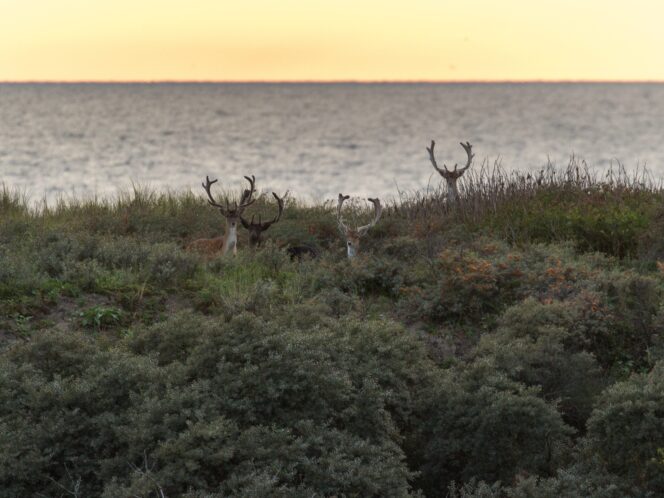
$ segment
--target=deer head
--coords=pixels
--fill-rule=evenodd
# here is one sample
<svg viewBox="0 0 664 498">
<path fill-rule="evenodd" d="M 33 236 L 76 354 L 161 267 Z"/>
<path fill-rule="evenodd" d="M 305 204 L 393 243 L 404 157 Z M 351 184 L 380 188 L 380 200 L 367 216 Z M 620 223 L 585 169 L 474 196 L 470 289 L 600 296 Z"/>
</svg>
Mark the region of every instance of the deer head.
<svg viewBox="0 0 664 498">
<path fill-rule="evenodd" d="M 284 207 L 284 200 L 288 194 L 288 191 L 282 198 L 273 192 L 272 194 L 277 203 L 278 209 L 277 215 L 272 219 L 263 223 L 260 215 L 258 215 L 258 222 L 255 222 L 255 215 L 252 215 L 251 220 L 248 221 L 240 215 L 240 220 L 244 228 L 249 231 L 249 237 L 250 245 L 256 247 L 262 243 L 262 233 L 269 229 L 272 225 L 280 220 Z"/>
<path fill-rule="evenodd" d="M 467 158 L 467 162 L 465 166 L 459 169 L 457 164 L 455 163 L 453 170 L 449 170 L 445 164 L 443 164 L 443 169 L 439 168 L 436 161 L 434 153 L 435 141 L 431 140 L 431 146 L 426 148 L 429 154 L 430 160 L 433 166 L 446 181 L 448 190 L 447 192 L 448 198 L 451 202 L 456 202 L 459 197 L 457 185 L 457 181 L 471 165 L 474 155 L 472 152 L 472 145 L 468 142 L 459 144 L 466 150 Z"/>
<path fill-rule="evenodd" d="M 214 198 L 211 192 L 211 186 L 218 181 L 216 179 L 211 181 L 207 175 L 206 180 L 202 185 L 208 196 L 208 203 L 212 206 L 218 208 L 220 212 L 226 219 L 229 224 L 233 223 L 232 227 L 236 228 L 240 217 L 245 208 L 254 203 L 255 199 L 252 198 L 255 191 L 255 177 L 252 175 L 251 177 L 247 176 L 243 177 L 250 183 L 250 189 L 245 189 L 242 194 L 239 204 L 235 201 L 231 204 L 227 196 L 223 198 L 224 204 L 218 203 Z"/>
<path fill-rule="evenodd" d="M 211 187 L 217 180 L 211 180 L 206 175 L 206 180 L 202 185 L 208 196 L 208 203 L 219 210 L 226 220 L 226 231 L 223 238 L 213 239 L 200 239 L 192 243 L 193 247 L 210 245 L 210 240 L 216 240 L 221 241 L 221 252 L 225 254 L 232 249 L 235 255 L 237 251 L 237 229 L 240 217 L 245 208 L 255 202 L 253 195 L 255 191 L 255 176 L 243 177 L 250 183 L 250 189 L 243 190 L 239 203 L 236 201 L 230 202 L 228 197 L 224 197 L 223 204 L 216 201 L 211 192 Z"/>
<path fill-rule="evenodd" d="M 345 196 L 340 193 L 338 197 L 337 216 L 339 227 L 346 239 L 347 252 L 348 258 L 353 258 L 358 254 L 360 246 L 360 240 L 380 219 L 382 212 L 382 207 L 378 198 L 367 198 L 374 206 L 374 218 L 369 224 L 355 228 L 348 227 L 343 221 L 342 212 L 342 205 L 350 196 Z"/>
</svg>

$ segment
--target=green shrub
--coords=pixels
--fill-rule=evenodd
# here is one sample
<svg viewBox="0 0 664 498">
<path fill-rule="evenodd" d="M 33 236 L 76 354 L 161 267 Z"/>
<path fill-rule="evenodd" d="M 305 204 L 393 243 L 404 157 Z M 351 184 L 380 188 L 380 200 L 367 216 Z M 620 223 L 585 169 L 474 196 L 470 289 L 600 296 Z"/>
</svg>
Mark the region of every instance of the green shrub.
<svg viewBox="0 0 664 498">
<path fill-rule="evenodd" d="M 520 473 L 547 475 L 553 473 L 564 455 L 572 430 L 564 424 L 556 408 L 537 396 L 537 391 L 495 374 L 491 365 L 476 365 L 462 375 L 452 375 L 438 386 L 427 408 L 421 443 L 422 449 L 419 469 L 421 473 L 420 482 L 427 496 L 439 496 L 453 482 L 467 482 L 474 478 L 491 482 L 510 482 Z"/>
<path fill-rule="evenodd" d="M 597 469 L 585 469 L 572 468 L 560 470 L 554 478 L 544 478 L 540 479 L 533 477 L 523 479 L 510 488 L 505 488 L 503 492 L 507 498 L 549 498 L 554 496 L 569 497 L 608 498 L 643 498 L 643 494 L 637 490 L 631 489 L 614 476 L 609 475 Z"/>
<path fill-rule="evenodd" d="M 122 238 L 106 241 L 99 247 L 95 255 L 96 260 L 106 268 L 113 270 L 129 270 L 135 273 L 140 281 L 148 283 L 158 289 L 182 284 L 194 276 L 198 266 L 198 258 L 194 255 L 185 252 L 174 243 L 162 243 L 146 244 L 129 237 Z"/>
<path fill-rule="evenodd" d="M 572 241 L 580 251 L 589 252 L 598 251 L 621 258 L 636 256 L 639 239 L 647 232 L 650 222 L 648 201 L 637 195 L 632 197 L 630 192 L 624 192 L 624 197 L 598 189 L 580 189 L 576 191 L 557 192 L 554 188 L 549 191 L 544 190 L 536 194 L 525 203 L 512 204 L 507 202 L 500 206 L 496 213 L 485 218 L 484 225 L 495 233 L 502 233 L 517 243 L 530 242 L 548 243 L 566 241 Z"/>
<path fill-rule="evenodd" d="M 412 286 L 405 285 L 401 290 L 403 298 L 401 307 L 414 317 L 424 317 L 437 322 L 472 323 L 483 322 L 490 324 L 495 314 L 500 313 L 505 306 L 518 300 L 523 296 L 525 279 L 522 269 L 519 256 L 492 244 L 487 244 L 480 248 L 484 252 L 458 251 L 447 249 L 440 253 L 436 261 L 434 282 L 425 282 Z"/>
<path fill-rule="evenodd" d="M 662 297 L 661 284 L 654 277 L 640 275 L 630 272 L 612 272 L 599 277 L 596 285 L 605 294 L 610 319 L 611 331 L 602 345 L 597 348 L 596 354 L 601 363 L 619 368 L 624 373 L 649 367 L 648 352 L 658 336 L 664 334 L 664 322 L 660 313 L 660 304 Z"/>
<path fill-rule="evenodd" d="M 35 241 L 37 247 L 39 251 L 36 258 L 39 269 L 52 277 L 58 277 L 62 276 L 66 268 L 78 262 L 82 262 L 92 259 L 94 256 L 97 244 L 97 240 L 93 237 L 87 234 L 71 234 L 66 232 L 56 231 L 51 231 L 44 234 L 41 239 Z"/>
<path fill-rule="evenodd" d="M 115 431 L 130 423 L 125 414 L 127 409 L 136 397 L 159 386 L 159 375 L 146 359 L 118 353 L 104 353 L 92 344 L 77 337 L 47 334 L 31 343 L 14 347 L 2 361 L 0 384 L 0 477 L 0 497 L 31 496 L 37 493 L 60 494 L 63 488 L 71 489 L 74 480 L 81 483 L 80 492 L 81 496 L 98 496 L 101 492 L 101 483 L 127 464 L 123 457 L 127 450 L 118 439 Z"/>
<path fill-rule="evenodd" d="M 168 497 L 197 492 L 243 495 L 261 490 L 264 496 L 281 495 L 409 496 L 412 472 L 408 469 L 400 442 L 413 421 L 413 408 L 431 382 L 432 366 L 420 344 L 398 327 L 382 322 L 313 320 L 299 328 L 288 328 L 245 314 L 226 322 L 183 313 L 165 323 L 133 330 L 121 344 L 106 351 L 99 341 L 89 341 L 76 334 L 44 334 L 29 343 L 14 345 L 3 354 L 0 381 L 0 496 L 28 496 L 36 492 L 56 494 L 78 484 L 81 496 L 148 495 L 158 483 Z"/>
<path fill-rule="evenodd" d="M 83 327 L 96 332 L 101 332 L 101 331 L 112 327 L 120 323 L 123 316 L 123 310 L 114 307 L 94 306 L 78 313 L 82 327 Z"/>
<path fill-rule="evenodd" d="M 149 338 L 159 351 L 173 351 L 170 357 L 184 360 L 184 376 L 197 381 L 180 394 L 176 391 L 160 399 L 151 399 L 136 407 L 129 446 L 147 449 L 159 466 L 166 465 L 157 475 L 165 488 L 185 490 L 193 478 L 180 461 L 197 468 L 198 487 L 212 491 L 219 486 L 228 493 L 243 495 L 267 475 L 274 477 L 269 490 L 286 494 L 288 490 L 305 492 L 344 493 L 350 496 L 376 496 L 388 488 L 396 495 L 405 495 L 410 474 L 402 462 L 403 454 L 396 443 L 397 428 L 408 423 L 413 398 L 427 378 L 427 362 L 420 346 L 396 328 L 349 322 L 340 327 L 310 323 L 306 331 L 284 330 L 249 315 L 243 315 L 223 324 L 208 319 L 203 326 L 183 331 L 184 318 L 152 329 Z M 225 465 L 213 459 L 228 453 L 233 458 Z M 140 334 L 129 341 L 148 350 Z M 226 417 L 209 427 L 209 417 L 213 415 Z M 176 353 L 175 345 L 191 343 L 181 354 Z M 227 436 L 215 435 L 218 430 L 227 431 L 236 426 Z M 200 451 L 206 445 L 211 445 L 208 451 Z"/>
<path fill-rule="evenodd" d="M 424 254 L 425 250 L 421 247 L 423 242 L 413 238 L 405 236 L 400 236 L 385 240 L 381 249 L 387 255 L 400 261 L 415 261 Z"/>
<path fill-rule="evenodd" d="M 7 299 L 29 294 L 40 286 L 45 279 L 45 275 L 37 269 L 35 264 L 25 255 L 21 255 L 9 252 L 0 246 L 0 299 Z"/>
<path fill-rule="evenodd" d="M 503 494 L 501 489 L 500 482 L 489 484 L 483 481 L 478 482 L 474 479 L 470 479 L 472 481 L 459 485 L 454 482 L 451 483 L 448 488 L 448 498 L 502 498 Z"/>
<path fill-rule="evenodd" d="M 214 327 L 213 323 L 198 314 L 187 312 L 181 312 L 171 316 L 168 321 L 160 322 L 148 327 L 140 326 L 131 331 L 126 340 L 127 347 L 134 353 L 149 356 L 153 356 L 160 365 L 166 365 L 176 361 L 185 362 L 192 350 L 202 342 Z"/>
<path fill-rule="evenodd" d="M 642 491 L 627 486 L 615 476 L 611 475 L 594 465 L 578 464 L 571 467 L 559 470 L 555 477 L 544 478 L 520 476 L 515 484 L 511 486 L 505 486 L 498 482 L 491 484 L 481 481 L 472 480 L 461 486 L 451 485 L 449 489 L 449 498 L 549 498 L 557 496 L 564 497 L 605 498 L 641 498 L 645 496 Z"/>
<path fill-rule="evenodd" d="M 602 460 L 610 472 L 627 479 L 644 490 L 659 494 L 664 493 L 664 474 L 658 460 L 658 452 L 664 445 L 664 362 L 659 362 L 648 374 L 633 374 L 629 379 L 611 386 L 602 394 L 588 423 L 588 440 L 591 448 Z"/>
<path fill-rule="evenodd" d="M 398 294 L 405 278 L 403 264 L 395 259 L 383 257 L 375 257 L 364 255 L 351 261 L 347 259 L 337 260 L 321 260 L 318 266 L 308 278 L 308 292 L 313 294 L 323 290 L 334 288 L 348 294 L 360 296 L 371 296 L 380 295 L 393 297 Z"/>
<path fill-rule="evenodd" d="M 129 269 L 135 271 L 146 266 L 151 250 L 151 245 L 143 242 L 135 237 L 113 237 L 115 238 L 102 239 L 95 253 L 95 259 L 107 269 Z"/>
<path fill-rule="evenodd" d="M 496 370 L 502 372 L 515 381 L 531 386 L 539 387 L 544 398 L 552 402 L 556 402 L 566 421 L 581 430 L 592 409 L 594 397 L 604 388 L 603 376 L 599 366 L 591 354 L 575 346 L 585 338 L 575 337 L 584 331 L 586 324 L 581 321 L 579 308 L 567 303 L 542 304 L 531 298 L 508 309 L 499 321 L 500 325 L 496 332 L 482 337 L 477 348 L 476 355 L 484 361 L 489 360 Z"/>
<path fill-rule="evenodd" d="M 162 244 L 156 244 L 151 247 L 148 259 L 142 274 L 144 281 L 148 282 L 154 287 L 158 288 L 175 286 L 183 284 L 187 280 L 193 277 L 197 268 L 197 258 L 190 254 L 184 252 L 173 243 L 166 243 Z"/>
</svg>

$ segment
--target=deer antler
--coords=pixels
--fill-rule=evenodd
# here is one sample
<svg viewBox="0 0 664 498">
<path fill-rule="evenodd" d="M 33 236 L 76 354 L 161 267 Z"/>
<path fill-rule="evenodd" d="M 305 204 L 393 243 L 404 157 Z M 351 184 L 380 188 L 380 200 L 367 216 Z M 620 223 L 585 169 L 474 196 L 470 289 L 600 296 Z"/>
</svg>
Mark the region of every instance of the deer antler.
<svg viewBox="0 0 664 498">
<path fill-rule="evenodd" d="M 225 217 L 234 212 L 241 212 L 256 200 L 252 198 L 255 191 L 255 176 L 250 177 L 246 176 L 244 177 L 250 184 L 250 189 L 245 189 L 242 194 L 239 205 L 235 201 L 233 208 L 230 207 L 228 198 L 224 197 L 225 206 L 217 202 L 211 192 L 212 185 L 218 181 L 217 179 L 211 180 L 206 175 L 206 180 L 202 185 L 207 194 L 209 204 L 219 209 Z"/>
<path fill-rule="evenodd" d="M 254 223 L 255 215 L 252 215 L 251 221 L 249 222 L 241 216 L 240 220 L 243 226 L 248 230 L 252 228 L 257 229 L 262 232 L 266 230 L 273 224 L 279 221 L 283 212 L 284 208 L 284 200 L 287 196 L 288 192 L 285 193 L 283 197 L 279 197 L 275 192 L 271 192 L 277 202 L 278 208 L 278 213 L 272 220 L 262 223 L 260 214 L 259 217 L 258 223 Z"/>
<path fill-rule="evenodd" d="M 264 230 L 268 228 L 274 223 L 278 222 L 280 219 L 284 209 L 284 200 L 288 194 L 288 192 L 285 193 L 283 197 L 279 197 L 275 192 L 271 192 L 273 196 L 277 202 L 278 208 L 278 212 L 276 216 L 270 221 L 266 222 L 262 225 Z"/>
<path fill-rule="evenodd" d="M 378 222 L 381 216 L 382 212 L 382 206 L 378 198 L 368 198 L 367 200 L 371 202 L 374 206 L 374 219 L 368 224 L 364 226 L 357 228 L 357 232 L 361 235 L 365 235 L 368 231 L 371 228 Z"/>
<path fill-rule="evenodd" d="M 367 200 L 371 202 L 374 206 L 374 218 L 369 224 L 359 227 L 354 230 L 356 232 L 361 236 L 365 235 L 371 227 L 372 228 L 379 220 L 382 213 L 382 206 L 378 198 L 368 198 Z M 352 230 L 347 227 L 343 221 L 342 214 L 341 215 L 343 203 L 351 197 L 347 195 L 345 196 L 340 193 L 338 198 L 337 217 L 340 228 L 345 232 Z"/>
<path fill-rule="evenodd" d="M 211 180 L 206 174 L 206 181 L 202 185 L 208 196 L 208 200 L 209 204 L 220 209 L 225 216 L 228 211 L 228 201 L 226 198 L 226 205 L 225 207 L 217 202 L 214 198 L 211 192 L 211 186 L 218 181 L 217 179 Z"/>
<path fill-rule="evenodd" d="M 344 224 L 341 212 L 342 212 L 342 206 L 344 202 L 350 198 L 349 194 L 344 196 L 342 193 L 339 193 L 338 199 L 337 212 L 337 219 L 339 226 L 343 232 L 348 232 L 348 227 Z"/>
<path fill-rule="evenodd" d="M 246 176 L 243 177 L 250 183 L 250 189 L 245 189 L 241 197 L 239 206 L 236 202 L 236 210 L 240 213 L 247 207 L 255 202 L 256 199 L 252 198 L 256 190 L 255 187 L 255 175 L 250 176 L 252 177 Z"/>
<path fill-rule="evenodd" d="M 430 160 L 434 168 L 443 176 L 444 176 L 444 171 L 439 168 L 436 161 L 434 152 L 435 142 L 433 139 L 431 142 L 431 146 L 426 148 L 429 154 Z M 447 170 L 446 166 L 444 170 Z"/>
<path fill-rule="evenodd" d="M 467 164 L 459 170 L 460 175 L 462 173 L 469 168 L 471 164 L 474 157 L 474 155 L 472 152 L 472 145 L 467 141 L 466 143 L 460 142 L 460 145 L 463 147 L 467 154 Z M 455 172 L 457 168 L 457 167 L 456 163 L 455 166 Z"/>
<path fill-rule="evenodd" d="M 467 154 L 467 162 L 465 166 L 458 170 L 458 165 L 455 163 L 453 170 L 449 170 L 445 164 L 443 164 L 443 170 L 437 164 L 434 153 L 435 141 L 431 140 L 431 146 L 426 148 L 429 154 L 430 160 L 433 166 L 439 173 L 439 174 L 445 178 L 451 177 L 456 178 L 460 177 L 471 165 L 474 155 L 472 152 L 472 145 L 468 142 L 464 143 L 462 142 L 459 144 L 463 147 Z"/>
</svg>

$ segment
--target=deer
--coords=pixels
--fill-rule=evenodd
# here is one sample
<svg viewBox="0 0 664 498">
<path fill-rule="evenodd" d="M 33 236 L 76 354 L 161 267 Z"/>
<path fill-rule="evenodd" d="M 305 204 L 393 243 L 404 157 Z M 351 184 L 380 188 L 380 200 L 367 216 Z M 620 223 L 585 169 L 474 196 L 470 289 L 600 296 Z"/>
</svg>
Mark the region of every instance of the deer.
<svg viewBox="0 0 664 498">
<path fill-rule="evenodd" d="M 439 168 L 434 153 L 435 141 L 431 140 L 431 146 L 426 148 L 429 154 L 430 160 L 433 166 L 436 170 L 445 180 L 447 184 L 447 197 L 450 203 L 456 203 L 459 198 L 459 193 L 457 185 L 457 181 L 471 165 L 474 155 L 472 152 L 472 145 L 468 142 L 465 143 L 461 142 L 460 144 L 464 149 L 467 155 L 467 161 L 466 165 L 459 169 L 456 163 L 453 170 L 449 170 L 445 164 L 443 164 L 443 169 Z"/>
<path fill-rule="evenodd" d="M 208 197 L 208 203 L 219 210 L 226 221 L 226 229 L 223 236 L 206 239 L 204 238 L 195 240 L 186 247 L 187 250 L 191 250 L 209 255 L 220 253 L 225 256 L 232 249 L 233 255 L 237 255 L 237 229 L 240 218 L 244 209 L 255 202 L 253 195 L 255 192 L 255 177 L 252 175 L 243 177 L 250 183 L 250 189 L 245 189 L 242 194 L 239 204 L 234 200 L 232 207 L 227 197 L 224 198 L 224 204 L 218 203 L 212 194 L 211 189 L 212 185 L 217 182 L 217 179 L 211 180 L 206 175 L 206 180 L 202 185 Z"/>
<path fill-rule="evenodd" d="M 337 214 L 337 219 L 339 227 L 346 239 L 347 253 L 348 258 L 353 258 L 358 254 L 360 246 L 360 240 L 380 219 L 382 212 L 382 207 L 379 198 L 368 198 L 367 200 L 374 205 L 374 218 L 369 224 L 355 228 L 348 227 L 343 221 L 342 212 L 343 203 L 351 197 L 340 193 L 338 197 Z"/>
<path fill-rule="evenodd" d="M 279 197 L 275 192 L 271 192 L 277 203 L 278 211 L 276 216 L 270 220 L 263 223 L 260 213 L 258 216 L 258 222 L 255 222 L 255 215 L 252 215 L 250 222 L 240 214 L 240 220 L 243 227 L 249 231 L 249 242 L 252 247 L 258 247 L 263 243 L 262 234 L 267 230 L 275 223 L 277 223 L 280 219 L 284 209 L 284 200 L 288 194 L 288 192 L 281 197 Z"/>
</svg>

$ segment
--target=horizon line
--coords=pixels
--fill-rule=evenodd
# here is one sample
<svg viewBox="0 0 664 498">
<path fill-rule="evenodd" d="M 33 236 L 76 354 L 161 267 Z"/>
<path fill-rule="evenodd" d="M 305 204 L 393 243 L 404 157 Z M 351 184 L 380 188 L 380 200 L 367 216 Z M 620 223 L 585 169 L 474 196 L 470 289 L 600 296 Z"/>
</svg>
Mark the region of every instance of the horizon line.
<svg viewBox="0 0 664 498">
<path fill-rule="evenodd" d="M 0 84 L 368 84 L 500 84 L 664 84 L 664 79 L 568 79 L 495 79 L 442 80 L 428 79 L 380 79 L 372 80 L 350 79 L 303 79 L 247 80 L 183 79 L 166 79 L 144 80 L 118 79 L 100 80 L 92 79 L 70 80 L 43 80 L 39 79 L 31 80 L 0 80 Z"/>
</svg>

